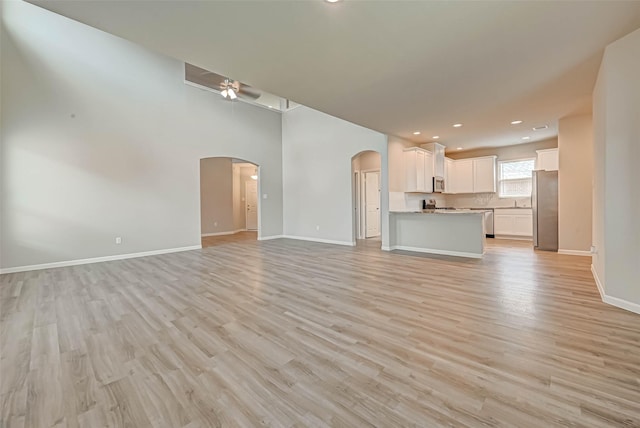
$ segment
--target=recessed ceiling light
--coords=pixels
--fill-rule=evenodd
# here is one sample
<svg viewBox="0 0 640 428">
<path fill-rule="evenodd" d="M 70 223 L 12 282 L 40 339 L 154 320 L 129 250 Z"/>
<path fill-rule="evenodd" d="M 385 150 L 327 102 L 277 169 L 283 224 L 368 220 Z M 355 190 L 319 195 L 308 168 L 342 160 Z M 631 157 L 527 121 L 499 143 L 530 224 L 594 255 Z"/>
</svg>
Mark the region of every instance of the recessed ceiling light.
<svg viewBox="0 0 640 428">
<path fill-rule="evenodd" d="M 531 138 L 528 136 L 526 136 L 521 138 L 524 140 L 528 140 Z"/>
<path fill-rule="evenodd" d="M 523 123 L 523 121 L 521 120 L 515 120 L 510 122 L 512 123 L 510 124 L 515 125 Z"/>
<path fill-rule="evenodd" d="M 462 150 L 463 148 L 462 147 L 458 147 L 457 150 Z"/>
<path fill-rule="evenodd" d="M 461 123 L 457 123 L 452 126 L 456 128 L 462 127 L 462 124 Z"/>
<path fill-rule="evenodd" d="M 541 125 L 543 126 L 533 127 L 532 129 L 533 131 L 537 131 L 547 129 L 548 127 L 548 125 Z"/>
<path fill-rule="evenodd" d="M 413 135 L 419 135 L 422 133 L 420 131 L 417 131 L 413 132 Z"/>
<path fill-rule="evenodd" d="M 270 108 L 273 108 L 273 106 L 271 105 L 267 106 Z"/>
<path fill-rule="evenodd" d="M 342 0 L 325 0 L 326 2 L 331 3 L 336 3 Z"/>
<path fill-rule="evenodd" d="M 440 138 L 440 137 L 436 135 L 436 136 L 431 137 L 436 140 Z"/>
</svg>

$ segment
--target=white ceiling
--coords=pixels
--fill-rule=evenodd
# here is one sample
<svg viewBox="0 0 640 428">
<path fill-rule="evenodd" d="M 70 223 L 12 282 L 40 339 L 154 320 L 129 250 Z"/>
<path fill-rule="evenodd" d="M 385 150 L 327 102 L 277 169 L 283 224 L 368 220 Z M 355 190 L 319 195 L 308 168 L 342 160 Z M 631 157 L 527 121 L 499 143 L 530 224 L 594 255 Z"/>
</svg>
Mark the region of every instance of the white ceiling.
<svg viewBox="0 0 640 428">
<path fill-rule="evenodd" d="M 556 136 L 558 118 L 590 109 L 591 96 L 604 46 L 640 27 L 640 1 L 510 1 L 366 1 L 346 0 L 333 4 L 320 0 L 296 1 L 119 1 L 33 0 L 35 4 L 161 52 L 366 127 L 421 143 L 438 134 L 447 148 L 495 146 L 525 142 L 521 137 L 530 136 L 530 142 Z M 548 130 L 533 132 L 532 127 L 548 123 Z M 519 126 L 508 124 L 517 118 L 525 121 Z M 455 130 L 451 125 L 460 121 L 464 126 Z M 417 137 L 411 133 L 418 130 L 423 134 Z"/>
</svg>

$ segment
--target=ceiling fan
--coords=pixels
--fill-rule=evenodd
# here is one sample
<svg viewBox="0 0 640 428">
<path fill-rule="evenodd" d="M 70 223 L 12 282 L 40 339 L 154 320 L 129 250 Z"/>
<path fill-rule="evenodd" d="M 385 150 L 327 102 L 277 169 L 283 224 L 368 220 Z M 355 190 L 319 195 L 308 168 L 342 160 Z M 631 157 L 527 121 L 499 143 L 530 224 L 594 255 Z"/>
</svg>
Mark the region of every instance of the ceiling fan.
<svg viewBox="0 0 640 428">
<path fill-rule="evenodd" d="M 255 100 L 259 98 L 262 94 L 260 91 L 250 86 L 239 81 L 230 79 L 226 77 L 202 68 L 186 63 L 185 64 L 185 80 L 192 83 L 209 88 L 221 93 L 223 97 L 229 100 L 234 100 L 237 98 Z"/>
</svg>

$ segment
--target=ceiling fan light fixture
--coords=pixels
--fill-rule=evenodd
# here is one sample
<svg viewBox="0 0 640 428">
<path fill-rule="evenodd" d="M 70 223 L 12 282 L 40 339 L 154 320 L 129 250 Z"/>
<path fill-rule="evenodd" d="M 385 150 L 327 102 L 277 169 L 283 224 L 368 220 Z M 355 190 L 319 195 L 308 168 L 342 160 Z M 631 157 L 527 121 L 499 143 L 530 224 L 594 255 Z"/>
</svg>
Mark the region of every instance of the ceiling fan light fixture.
<svg viewBox="0 0 640 428">
<path fill-rule="evenodd" d="M 221 95 L 226 99 L 234 100 L 238 98 L 236 90 L 239 90 L 234 87 L 234 82 L 229 80 L 230 79 L 225 79 L 224 83 L 221 85 L 222 87 Z"/>
</svg>

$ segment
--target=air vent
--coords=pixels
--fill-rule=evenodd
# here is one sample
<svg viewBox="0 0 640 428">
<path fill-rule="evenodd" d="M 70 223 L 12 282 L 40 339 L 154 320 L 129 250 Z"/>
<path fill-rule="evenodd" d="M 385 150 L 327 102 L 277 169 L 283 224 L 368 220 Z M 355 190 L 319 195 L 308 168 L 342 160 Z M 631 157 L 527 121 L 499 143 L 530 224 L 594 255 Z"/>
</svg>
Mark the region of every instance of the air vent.
<svg viewBox="0 0 640 428">
<path fill-rule="evenodd" d="M 548 128 L 548 125 L 542 125 L 544 126 L 540 126 L 532 128 L 534 132 L 535 131 L 538 131 L 543 130 Z"/>
</svg>

